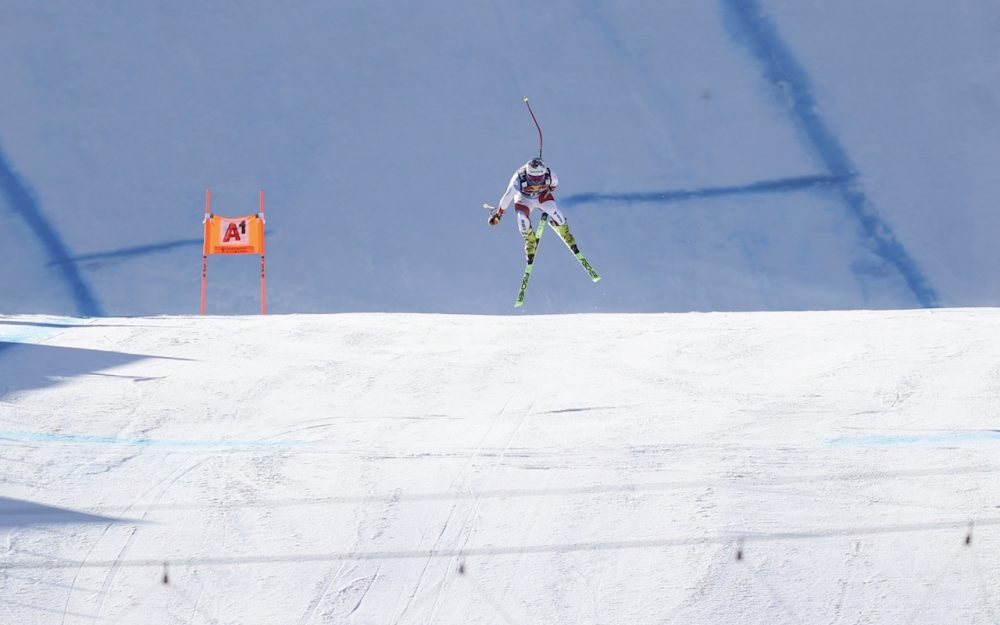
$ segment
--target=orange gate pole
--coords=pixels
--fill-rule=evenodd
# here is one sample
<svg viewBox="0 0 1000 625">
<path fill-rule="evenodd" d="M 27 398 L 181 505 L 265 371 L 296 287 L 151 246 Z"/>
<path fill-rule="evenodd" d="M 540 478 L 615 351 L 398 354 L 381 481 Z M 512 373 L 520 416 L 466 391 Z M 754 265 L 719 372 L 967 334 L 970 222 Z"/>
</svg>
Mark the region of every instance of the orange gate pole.
<svg viewBox="0 0 1000 625">
<path fill-rule="evenodd" d="M 261 225 L 261 314 L 266 315 L 266 288 L 265 265 L 265 234 L 266 230 L 264 216 L 264 190 L 261 189 L 259 195 L 259 209 Z"/>
<path fill-rule="evenodd" d="M 201 292 L 201 314 L 205 315 L 206 301 L 207 271 L 207 258 L 209 250 L 210 224 L 209 225 L 210 213 L 210 208 L 211 190 L 206 188 L 206 193 L 204 227 L 203 260 Z"/>
</svg>

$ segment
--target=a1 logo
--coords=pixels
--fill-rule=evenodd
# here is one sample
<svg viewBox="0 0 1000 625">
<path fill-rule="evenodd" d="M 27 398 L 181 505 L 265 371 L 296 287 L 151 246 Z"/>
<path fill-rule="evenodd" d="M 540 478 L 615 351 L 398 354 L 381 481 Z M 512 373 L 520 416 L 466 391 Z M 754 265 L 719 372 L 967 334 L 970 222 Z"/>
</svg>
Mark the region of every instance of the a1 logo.
<svg viewBox="0 0 1000 625">
<path fill-rule="evenodd" d="M 222 234 L 222 244 L 227 244 L 242 243 L 247 234 L 247 225 L 246 220 L 227 220 L 223 219 L 221 223 L 220 233 Z"/>
</svg>

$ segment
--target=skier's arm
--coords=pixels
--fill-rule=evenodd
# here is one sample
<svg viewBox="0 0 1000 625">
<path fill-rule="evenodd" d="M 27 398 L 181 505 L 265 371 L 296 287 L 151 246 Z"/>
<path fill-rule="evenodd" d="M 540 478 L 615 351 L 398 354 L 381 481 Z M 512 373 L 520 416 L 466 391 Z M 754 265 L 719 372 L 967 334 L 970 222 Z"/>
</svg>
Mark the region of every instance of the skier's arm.
<svg viewBox="0 0 1000 625">
<path fill-rule="evenodd" d="M 501 198 L 494 213 L 490 216 L 490 224 L 495 225 L 504 213 L 510 206 L 517 191 L 516 186 L 518 178 L 516 172 L 512 177 L 505 192 Z"/>
<path fill-rule="evenodd" d="M 549 172 L 551 181 L 549 186 L 551 190 L 555 190 L 558 185 L 558 179 L 556 173 L 550 169 Z"/>
<path fill-rule="evenodd" d="M 501 215 L 508 209 L 513 201 L 514 197 L 517 192 L 517 187 L 518 177 L 516 172 L 512 177 L 505 191 L 498 204 L 498 211 Z"/>
</svg>

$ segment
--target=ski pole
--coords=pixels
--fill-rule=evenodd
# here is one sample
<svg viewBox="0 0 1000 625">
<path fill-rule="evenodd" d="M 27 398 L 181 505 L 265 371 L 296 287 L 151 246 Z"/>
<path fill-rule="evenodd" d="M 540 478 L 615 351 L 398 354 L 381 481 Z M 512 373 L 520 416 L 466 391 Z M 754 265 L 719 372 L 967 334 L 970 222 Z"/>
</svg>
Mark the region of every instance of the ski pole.
<svg viewBox="0 0 1000 625">
<path fill-rule="evenodd" d="M 538 132 L 539 138 L 539 159 L 543 158 L 542 157 L 543 143 L 543 138 L 541 129 L 536 117 L 530 105 L 528 97 L 524 96 L 524 101 L 535 124 Z"/>
</svg>

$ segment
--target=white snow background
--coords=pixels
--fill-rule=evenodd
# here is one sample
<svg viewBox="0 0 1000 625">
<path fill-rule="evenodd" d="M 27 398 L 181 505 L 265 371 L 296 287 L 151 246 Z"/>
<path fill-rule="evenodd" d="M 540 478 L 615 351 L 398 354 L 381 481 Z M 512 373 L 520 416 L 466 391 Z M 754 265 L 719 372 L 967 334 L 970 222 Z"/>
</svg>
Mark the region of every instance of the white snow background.
<svg viewBox="0 0 1000 625">
<path fill-rule="evenodd" d="M 0 500 L 0 624 L 624 623 L 998 623 L 1000 327 L 996 199 L 1000 193 L 1000 6 L 993 2 L 715 0 L 704 2 L 368 2 L 82 3 L 0 2 Z M 511 315 L 523 258 L 512 219 L 491 230 L 480 204 L 495 202 L 514 168 L 538 150 L 522 96 L 530 96 L 545 133 L 545 157 L 560 174 L 559 201 L 603 281 L 592 285 L 552 234 L 543 239 L 525 313 L 584 313 Z M 258 188 L 267 191 L 269 317 L 234 316 L 258 311 L 258 263 L 250 257 L 209 259 L 209 317 L 197 316 L 204 189 L 212 187 L 215 212 L 228 216 L 255 213 Z"/>
<path fill-rule="evenodd" d="M 521 317 L 371 314 L 71 319 L 19 315 L 0 319 L 0 391 L 0 525 L 0 622 L 82 624 L 457 623 L 997 623 L 1000 533 L 998 312 L 992 308 L 913 311 L 558 315 Z"/>
</svg>

